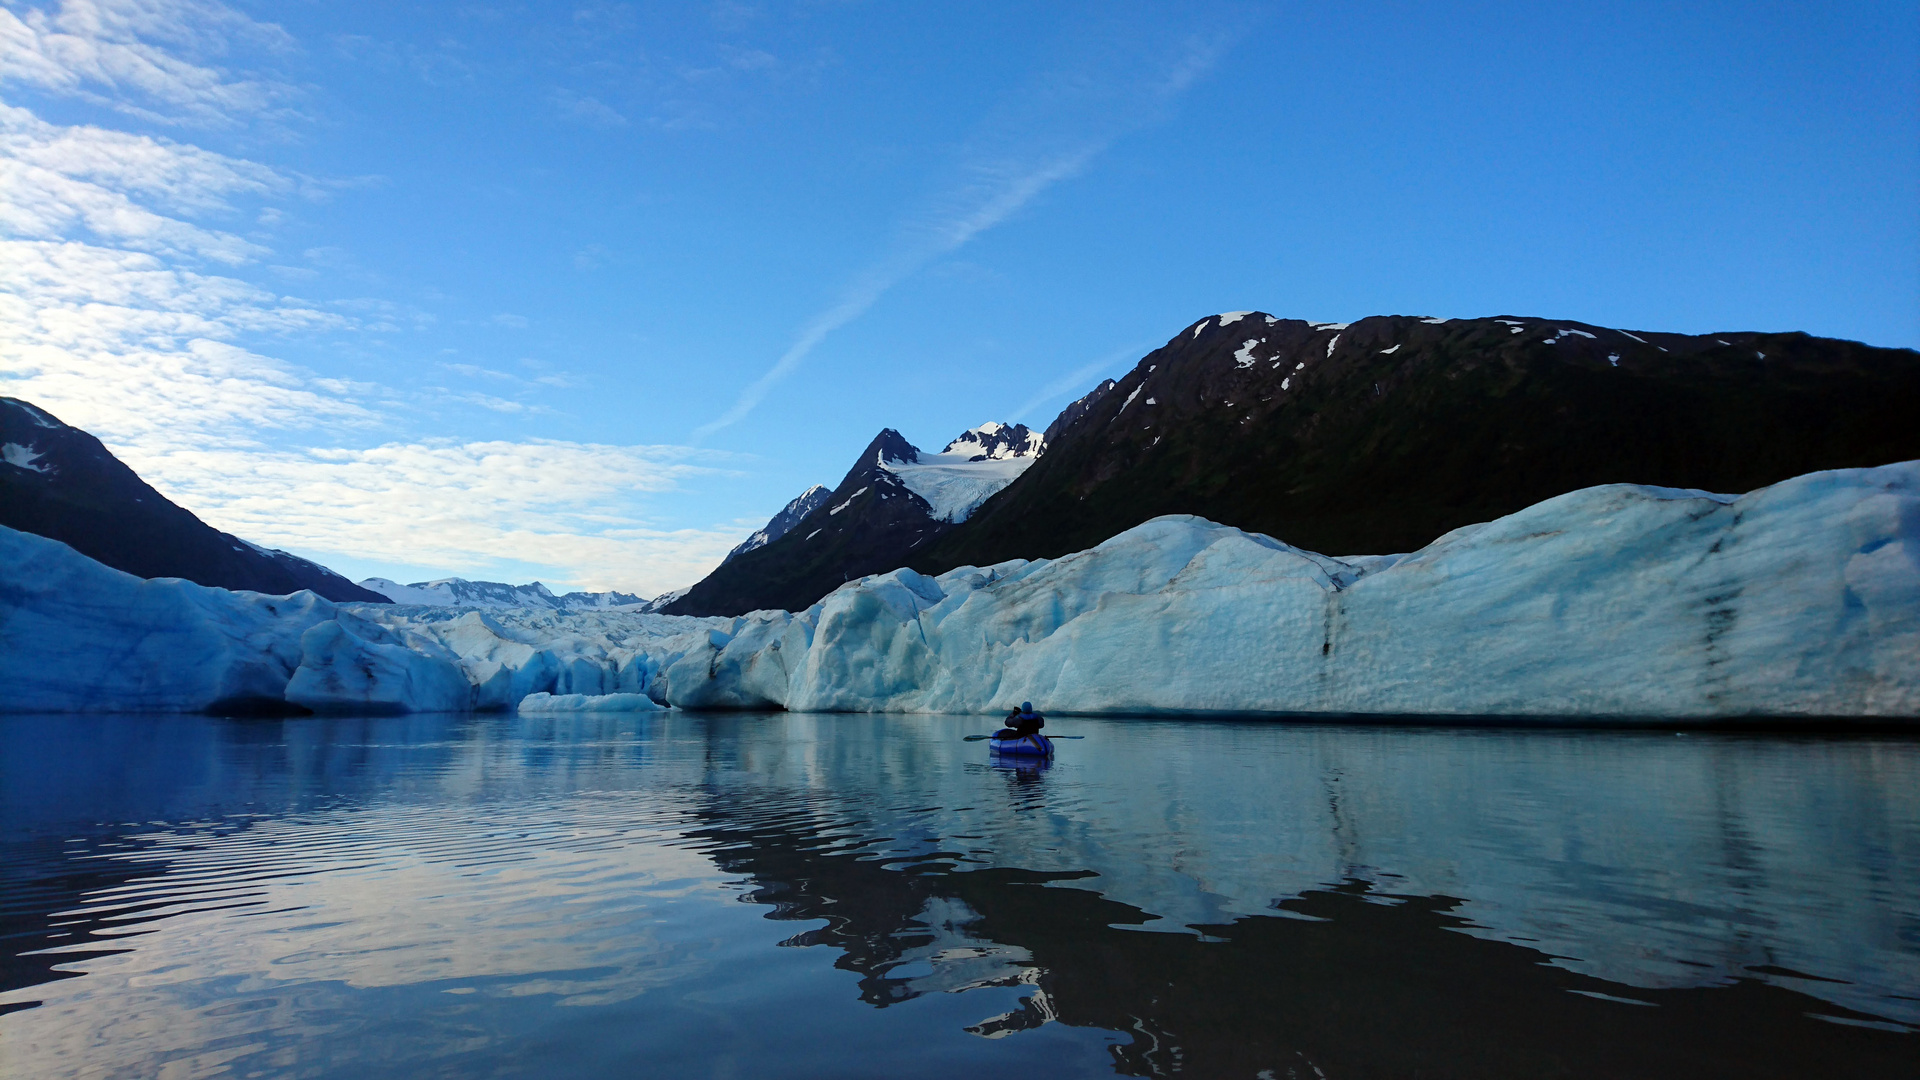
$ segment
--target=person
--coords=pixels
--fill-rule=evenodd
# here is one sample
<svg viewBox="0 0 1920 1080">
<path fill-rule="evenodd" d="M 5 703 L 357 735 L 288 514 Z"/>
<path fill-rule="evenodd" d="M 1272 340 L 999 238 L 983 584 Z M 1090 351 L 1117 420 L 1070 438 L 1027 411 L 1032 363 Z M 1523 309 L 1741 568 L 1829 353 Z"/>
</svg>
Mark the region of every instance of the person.
<svg viewBox="0 0 1920 1080">
<path fill-rule="evenodd" d="M 1030 702 L 1024 702 L 1016 709 L 1012 709 L 1004 722 L 1005 726 L 1001 731 L 995 733 L 996 737 L 1007 738 L 1035 734 L 1044 726 L 1044 716 L 1034 710 Z"/>
</svg>

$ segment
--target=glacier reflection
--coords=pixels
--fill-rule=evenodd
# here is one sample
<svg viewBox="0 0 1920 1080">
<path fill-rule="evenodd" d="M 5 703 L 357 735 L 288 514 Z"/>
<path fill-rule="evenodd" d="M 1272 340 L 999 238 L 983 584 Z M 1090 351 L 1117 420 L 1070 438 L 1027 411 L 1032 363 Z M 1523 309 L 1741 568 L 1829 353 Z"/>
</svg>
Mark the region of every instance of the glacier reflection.
<svg viewBox="0 0 1920 1080">
<path fill-rule="evenodd" d="M 0 993 L 0 1060 L 11 1074 L 297 1071 L 361 1075 L 486 1061 L 488 1070 L 618 1072 L 637 1059 L 794 1076 L 832 1070 L 850 1054 L 935 1076 L 1036 1054 L 1066 1074 L 1409 1069 L 1437 1055 L 1495 1073 L 1648 1071 L 1615 1043 L 1624 1038 L 1677 1075 L 1712 1065 L 1780 1073 L 1808 1055 L 1864 1069 L 1911 1054 L 1920 1003 L 1920 748 L 1910 738 L 1058 720 L 1053 727 L 1082 734 L 1050 769 L 997 769 L 959 736 L 982 727 L 978 717 L 667 715 L 631 717 L 322 719 L 249 723 L 193 718 L 12 717 L 0 722 L 0 913 L 8 946 Z"/>
</svg>

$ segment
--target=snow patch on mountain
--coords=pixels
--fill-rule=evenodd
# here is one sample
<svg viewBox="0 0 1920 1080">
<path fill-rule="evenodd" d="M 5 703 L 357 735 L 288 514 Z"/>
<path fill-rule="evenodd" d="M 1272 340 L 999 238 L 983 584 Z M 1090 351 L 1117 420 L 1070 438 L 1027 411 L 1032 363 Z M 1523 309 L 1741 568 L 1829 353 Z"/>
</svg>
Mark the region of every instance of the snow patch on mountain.
<svg viewBox="0 0 1920 1080">
<path fill-rule="evenodd" d="M 44 454 L 28 446 L 16 443 L 7 443 L 0 446 L 0 459 L 10 465 L 44 474 L 52 473 L 51 465 L 35 464 Z"/>
</svg>

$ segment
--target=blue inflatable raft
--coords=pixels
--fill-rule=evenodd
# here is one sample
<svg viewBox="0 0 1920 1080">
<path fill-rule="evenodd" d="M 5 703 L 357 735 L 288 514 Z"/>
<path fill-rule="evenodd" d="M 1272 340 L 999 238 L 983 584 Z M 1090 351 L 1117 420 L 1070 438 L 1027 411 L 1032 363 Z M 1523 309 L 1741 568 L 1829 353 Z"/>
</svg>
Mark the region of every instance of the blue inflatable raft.
<svg viewBox="0 0 1920 1080">
<path fill-rule="evenodd" d="M 1052 757 L 1054 750 L 1053 743 L 1045 736 L 1037 733 L 1003 737 L 997 732 L 988 738 L 990 752 L 997 755 L 1035 757 Z"/>
</svg>

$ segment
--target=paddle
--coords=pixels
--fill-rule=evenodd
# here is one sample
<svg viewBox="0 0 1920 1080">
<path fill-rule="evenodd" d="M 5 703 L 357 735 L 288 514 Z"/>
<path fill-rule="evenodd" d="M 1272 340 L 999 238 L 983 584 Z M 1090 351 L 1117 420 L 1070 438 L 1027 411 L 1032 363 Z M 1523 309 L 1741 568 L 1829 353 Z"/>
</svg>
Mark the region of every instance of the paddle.
<svg viewBox="0 0 1920 1080">
<path fill-rule="evenodd" d="M 993 738 L 989 734 L 966 735 L 963 741 L 978 741 Z M 1086 736 L 1072 735 L 1051 735 L 1046 737 L 1052 740 L 1073 739 L 1082 739 Z"/>
</svg>

